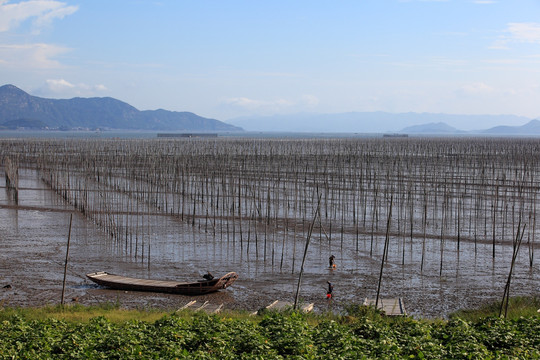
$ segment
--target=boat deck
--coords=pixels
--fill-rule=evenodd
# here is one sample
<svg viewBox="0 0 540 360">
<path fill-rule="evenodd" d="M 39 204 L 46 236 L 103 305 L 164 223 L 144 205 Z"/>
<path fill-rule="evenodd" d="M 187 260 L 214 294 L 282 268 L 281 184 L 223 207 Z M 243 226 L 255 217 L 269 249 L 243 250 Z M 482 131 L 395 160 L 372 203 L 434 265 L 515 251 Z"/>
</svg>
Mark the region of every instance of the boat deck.
<svg viewBox="0 0 540 360">
<path fill-rule="evenodd" d="M 110 282 L 127 285 L 138 286 L 166 287 L 174 288 L 178 285 L 187 284 L 186 282 L 181 282 L 165 280 L 161 280 L 143 279 L 127 277 L 111 274 L 104 272 L 92 273 L 92 277 L 98 280 L 106 282 Z"/>
<path fill-rule="evenodd" d="M 215 278 L 211 280 L 201 280 L 190 282 L 183 282 L 164 280 L 141 279 L 112 274 L 102 271 L 93 273 L 87 274 L 88 278 L 99 285 L 118 290 L 135 291 L 147 291 L 171 293 L 185 295 L 201 295 L 217 291 L 228 287 L 235 282 L 238 276 L 235 272 L 231 272 L 219 278 Z"/>
</svg>

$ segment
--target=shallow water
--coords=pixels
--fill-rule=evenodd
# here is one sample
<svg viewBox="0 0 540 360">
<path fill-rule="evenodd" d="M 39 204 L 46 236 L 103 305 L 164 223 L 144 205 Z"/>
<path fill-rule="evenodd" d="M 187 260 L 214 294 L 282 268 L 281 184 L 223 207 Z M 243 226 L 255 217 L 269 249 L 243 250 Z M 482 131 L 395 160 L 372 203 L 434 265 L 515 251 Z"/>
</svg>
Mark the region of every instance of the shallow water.
<svg viewBox="0 0 540 360">
<path fill-rule="evenodd" d="M 225 220 L 216 225 L 216 234 L 202 223 L 191 224 L 176 217 L 150 214 L 145 218 L 149 225 L 136 236 L 130 235 L 114 241 L 92 222 L 76 211 L 45 185 L 33 170 L 21 170 L 19 176 L 19 204 L 15 204 L 6 187 L 0 188 L 0 241 L 2 245 L 0 275 L 0 286 L 11 284 L 12 289 L 0 289 L 0 303 L 4 306 L 30 306 L 60 303 L 70 219 L 73 215 L 65 300 L 88 304 L 117 301 L 125 307 L 159 307 L 174 310 L 192 298 L 176 295 L 116 291 L 100 288 L 85 278 L 86 273 L 102 271 L 143 278 L 186 280 L 199 279 L 207 270 L 217 275 L 236 270 L 240 280 L 226 290 L 196 298 L 198 300 L 224 304 L 224 308 L 255 310 L 276 300 L 294 301 L 305 240 L 300 230 L 296 238 L 277 232 L 265 239 L 235 235 L 219 229 L 227 226 Z M 441 238 L 427 239 L 424 269 L 420 270 L 421 238 L 391 237 L 388 260 L 384 266 L 381 298 L 403 297 L 408 313 L 417 316 L 438 317 L 447 315 L 453 311 L 501 299 L 508 275 L 512 251 L 511 244 L 497 244 L 496 259 L 492 259 L 490 242 L 461 241 L 459 253 L 455 239 L 445 239 L 443 246 L 443 263 L 441 272 Z M 324 234 L 313 233 L 302 277 L 300 296 L 302 301 L 315 303 L 315 311 L 341 311 L 345 305 L 375 297 L 385 236 L 375 236 L 371 246 L 371 235 L 359 235 L 357 251 L 354 234 L 335 235 L 330 241 Z M 512 280 L 511 295 L 538 295 L 540 270 L 538 265 L 529 266 L 527 248 L 522 246 Z M 325 298 L 327 281 L 334 283 L 334 299 L 330 302 Z M 328 270 L 328 258 L 331 253 L 336 256 L 337 270 Z M 5 184 L 5 178 L 0 175 L 0 184 Z"/>
</svg>

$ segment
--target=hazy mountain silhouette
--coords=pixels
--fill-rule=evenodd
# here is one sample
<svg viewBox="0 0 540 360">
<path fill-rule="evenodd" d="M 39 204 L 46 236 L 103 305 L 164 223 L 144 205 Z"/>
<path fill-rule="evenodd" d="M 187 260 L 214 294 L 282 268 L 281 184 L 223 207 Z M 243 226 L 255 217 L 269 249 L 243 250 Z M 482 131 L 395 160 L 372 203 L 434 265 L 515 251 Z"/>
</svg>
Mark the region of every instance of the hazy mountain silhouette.
<svg viewBox="0 0 540 360">
<path fill-rule="evenodd" d="M 531 120 L 531 121 L 521 126 L 497 126 L 483 131 L 483 133 L 490 134 L 498 134 L 513 135 L 511 134 L 520 135 L 536 135 L 540 134 L 540 120 Z"/>
<path fill-rule="evenodd" d="M 483 130 L 469 131 L 464 131 L 456 129 L 444 123 L 437 123 L 418 125 L 405 128 L 400 131 L 400 133 L 417 134 L 482 134 L 497 135 L 501 136 L 506 135 L 540 135 L 540 120 L 532 120 L 525 124 L 520 126 L 498 126 Z"/>
<path fill-rule="evenodd" d="M 465 115 L 422 113 L 353 112 L 333 114 L 314 114 L 306 113 L 257 117 L 257 116 L 237 118 L 224 122 L 214 119 L 205 118 L 190 112 L 177 112 L 160 109 L 141 111 L 126 103 L 110 97 L 97 98 L 49 99 L 32 96 L 12 85 L 0 86 L 0 128 L 63 129 L 83 128 L 122 129 L 140 130 L 213 132 L 220 131 L 241 131 L 245 129 L 250 131 L 287 132 L 331 132 L 354 133 L 380 133 L 395 132 L 417 134 L 465 134 L 508 135 L 540 135 L 540 121 L 513 115 Z M 521 126 L 490 126 L 491 124 L 520 123 L 526 123 Z M 475 131 L 463 131 L 460 127 L 470 128 L 470 123 L 478 127 Z"/>
<path fill-rule="evenodd" d="M 432 134 L 453 134 L 464 133 L 464 131 L 456 129 L 457 128 L 452 127 L 445 123 L 441 122 L 437 123 L 432 123 L 420 125 L 416 125 L 404 128 L 399 132 L 404 133 L 414 133 L 419 134 L 417 133 Z"/>
<path fill-rule="evenodd" d="M 382 133 L 395 132 L 406 132 L 409 127 L 418 126 L 417 128 L 413 128 L 414 132 L 423 133 L 429 133 L 428 129 L 422 128 L 426 126 L 432 130 L 438 130 L 434 133 L 442 133 L 447 134 L 454 133 L 448 128 L 433 128 L 434 124 L 443 123 L 455 129 L 456 134 L 462 133 L 464 128 L 470 129 L 472 124 L 476 127 L 475 132 L 480 132 L 484 129 L 491 129 L 494 124 L 524 123 L 530 121 L 530 118 L 512 115 L 466 115 L 422 113 L 353 112 L 348 113 L 326 114 L 320 114 L 304 113 L 284 115 L 242 117 L 228 120 L 227 122 L 241 127 L 248 131 L 330 132 Z"/>
<path fill-rule="evenodd" d="M 76 128 L 96 128 L 177 131 L 241 131 L 242 129 L 214 119 L 205 118 L 190 112 L 177 112 L 164 110 L 140 111 L 126 103 L 110 97 L 96 98 L 49 99 L 32 96 L 12 85 L 5 85 L 0 88 L 0 126 L 9 123 L 10 128 L 16 125 L 19 119 L 24 119 L 26 125 L 30 121 L 43 123 L 49 128 L 71 129 Z"/>
</svg>

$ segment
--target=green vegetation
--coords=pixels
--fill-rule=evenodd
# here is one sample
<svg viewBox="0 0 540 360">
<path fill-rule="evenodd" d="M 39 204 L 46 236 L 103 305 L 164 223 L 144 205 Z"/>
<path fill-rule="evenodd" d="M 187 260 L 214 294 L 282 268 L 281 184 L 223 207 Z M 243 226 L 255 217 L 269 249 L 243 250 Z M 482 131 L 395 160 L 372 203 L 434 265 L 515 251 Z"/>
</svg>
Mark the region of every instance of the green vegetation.
<svg viewBox="0 0 540 360">
<path fill-rule="evenodd" d="M 510 298 L 507 317 L 511 319 L 517 319 L 522 317 L 539 316 L 538 311 L 540 308 L 540 298 L 536 297 L 515 297 Z M 482 306 L 478 309 L 471 309 L 461 310 L 450 315 L 450 318 L 460 318 L 465 320 L 474 321 L 485 317 L 498 316 L 499 314 L 501 304 L 497 302 Z"/>
<path fill-rule="evenodd" d="M 60 320 L 72 323 L 86 323 L 96 317 L 106 317 L 111 323 L 121 323 L 136 319 L 148 322 L 153 322 L 161 318 L 167 314 L 165 311 L 156 309 L 144 309 L 140 310 L 126 309 L 121 308 L 119 303 L 114 303 L 110 302 L 101 304 L 97 306 L 85 306 L 77 304 L 66 306 L 61 305 L 40 307 L 24 308 L 1 308 L 0 315 L 0 321 L 7 320 L 15 316 L 28 321 L 36 320 L 40 321 L 50 319 Z"/>
<path fill-rule="evenodd" d="M 126 311 L 114 305 L 85 308 L 81 306 L 34 309 L 4 309 L 0 311 L 0 359 L 29 359 L 176 359 L 278 359 L 285 358 L 308 359 L 376 359 L 380 358 L 439 359 L 486 359 L 501 358 L 540 359 L 540 319 L 538 315 L 505 319 L 492 316 L 468 320 L 457 317 L 447 320 L 422 320 L 405 317 L 383 317 L 374 309 L 355 305 L 348 307 L 346 315 L 309 315 L 292 312 L 280 313 L 266 312 L 261 316 L 249 316 L 243 313 L 212 315 L 184 311 L 166 314 L 153 311 Z M 88 318 L 88 314 L 99 316 Z"/>
<path fill-rule="evenodd" d="M 0 126 L 4 128 L 11 129 L 25 128 L 28 129 L 45 129 L 47 128 L 47 124 L 42 121 L 34 119 L 18 118 L 20 119 L 16 119 L 3 122 Z"/>
</svg>

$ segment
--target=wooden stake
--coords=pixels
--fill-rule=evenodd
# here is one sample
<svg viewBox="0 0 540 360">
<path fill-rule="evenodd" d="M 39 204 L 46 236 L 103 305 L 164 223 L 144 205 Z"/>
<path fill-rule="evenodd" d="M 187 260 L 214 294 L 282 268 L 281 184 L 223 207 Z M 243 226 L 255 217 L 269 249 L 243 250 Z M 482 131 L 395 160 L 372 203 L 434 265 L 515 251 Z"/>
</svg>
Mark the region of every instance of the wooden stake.
<svg viewBox="0 0 540 360">
<path fill-rule="evenodd" d="M 393 194 L 391 195 L 389 212 L 387 222 L 387 227 L 384 248 L 383 253 L 379 278 L 376 297 L 375 308 L 379 307 L 378 306 L 380 291 L 381 284 L 384 265 L 386 258 L 388 250 L 389 240 L 389 235 L 390 227 L 392 212 L 393 198 Z"/>
<path fill-rule="evenodd" d="M 318 200 L 317 208 L 316 210 L 312 221 L 309 229 L 305 248 L 302 262 L 298 281 L 297 288 L 293 309 L 295 310 L 297 309 L 301 280 L 303 273 L 305 260 L 306 258 L 309 245 L 312 232 L 317 216 L 318 214 L 320 218 L 320 208 L 321 196 L 319 193 Z"/>
<path fill-rule="evenodd" d="M 71 233 L 72 225 L 72 220 L 73 214 L 70 214 L 70 220 L 68 238 L 67 245 L 65 262 L 64 273 L 62 290 L 61 301 L 61 305 L 64 305 L 64 299 L 65 289 L 67 270 L 68 260 L 70 244 Z"/>
</svg>

